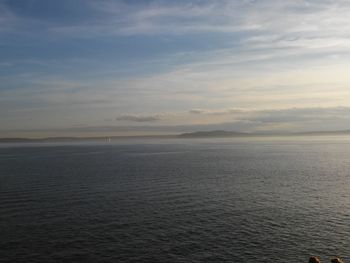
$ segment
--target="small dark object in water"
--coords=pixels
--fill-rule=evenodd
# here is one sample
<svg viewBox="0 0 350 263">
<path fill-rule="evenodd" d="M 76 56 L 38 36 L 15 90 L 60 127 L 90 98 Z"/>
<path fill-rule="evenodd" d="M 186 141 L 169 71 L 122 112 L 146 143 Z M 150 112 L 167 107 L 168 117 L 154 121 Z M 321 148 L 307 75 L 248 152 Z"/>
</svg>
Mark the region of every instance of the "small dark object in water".
<svg viewBox="0 0 350 263">
<path fill-rule="evenodd" d="M 321 263 L 321 262 L 317 257 L 313 256 L 311 258 L 310 256 L 309 263 Z"/>
<path fill-rule="evenodd" d="M 344 263 L 340 258 L 336 257 L 337 258 L 333 258 L 331 261 L 331 263 Z"/>
</svg>

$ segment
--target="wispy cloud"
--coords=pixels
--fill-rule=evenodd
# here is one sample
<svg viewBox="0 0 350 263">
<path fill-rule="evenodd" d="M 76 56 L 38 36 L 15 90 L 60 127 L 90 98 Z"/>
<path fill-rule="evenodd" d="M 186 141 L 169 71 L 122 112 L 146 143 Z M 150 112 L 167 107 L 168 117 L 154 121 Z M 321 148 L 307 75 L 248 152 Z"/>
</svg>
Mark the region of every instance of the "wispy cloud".
<svg viewBox="0 0 350 263">
<path fill-rule="evenodd" d="M 231 109 L 212 110 L 202 109 L 193 109 L 188 112 L 191 114 L 197 114 L 214 115 L 229 115 L 237 113 L 241 113 L 248 112 L 246 111 L 248 110 L 241 109 L 236 108 L 238 109 L 231 108 Z M 252 111 L 253 110 L 249 110 L 248 111 Z"/>
<path fill-rule="evenodd" d="M 98 15 L 93 20 L 88 22 L 84 21 L 80 24 L 57 26 L 52 28 L 55 32 L 59 32 L 96 35 L 94 34 L 120 34 L 131 35 L 164 34 L 215 33 L 227 33 L 250 32 L 254 35 L 247 35 L 247 41 L 243 39 L 246 44 L 251 43 L 258 47 L 264 47 L 264 44 L 272 44 L 282 46 L 295 46 L 321 44 L 320 40 L 324 40 L 322 46 L 337 45 L 348 38 L 347 32 L 350 26 L 349 19 L 347 15 L 350 9 L 350 4 L 346 1 L 332 1 L 328 0 L 316 1 L 305 1 L 301 0 L 295 1 L 272 0 L 258 1 L 225 1 L 188 1 L 184 2 L 152 1 L 129 5 L 119 1 L 90 1 L 90 5 Z M 338 41 L 332 42 L 332 39 L 338 39 Z"/>
<path fill-rule="evenodd" d="M 140 122 L 153 122 L 161 120 L 161 115 L 154 115 L 148 116 L 144 115 L 126 114 L 116 117 L 117 122 L 118 121 L 123 121 Z"/>
</svg>

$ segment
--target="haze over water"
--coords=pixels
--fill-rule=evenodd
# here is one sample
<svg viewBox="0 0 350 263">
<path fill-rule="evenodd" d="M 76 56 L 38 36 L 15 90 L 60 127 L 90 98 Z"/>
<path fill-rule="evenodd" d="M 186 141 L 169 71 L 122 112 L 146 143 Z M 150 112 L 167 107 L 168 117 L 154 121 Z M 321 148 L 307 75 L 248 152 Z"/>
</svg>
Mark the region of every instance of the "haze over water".
<svg viewBox="0 0 350 263">
<path fill-rule="evenodd" d="M 350 204 L 350 141 L 348 137 L 331 138 L 323 137 L 265 139 L 226 139 L 148 140 L 113 142 L 109 144 L 41 144 L 13 147 L 4 144 L 0 149 L 0 215 L 1 225 L 0 254 L 3 262 L 307 262 L 309 255 L 319 255 L 325 262 L 333 255 L 341 255 L 345 261 L 349 262 Z"/>
</svg>

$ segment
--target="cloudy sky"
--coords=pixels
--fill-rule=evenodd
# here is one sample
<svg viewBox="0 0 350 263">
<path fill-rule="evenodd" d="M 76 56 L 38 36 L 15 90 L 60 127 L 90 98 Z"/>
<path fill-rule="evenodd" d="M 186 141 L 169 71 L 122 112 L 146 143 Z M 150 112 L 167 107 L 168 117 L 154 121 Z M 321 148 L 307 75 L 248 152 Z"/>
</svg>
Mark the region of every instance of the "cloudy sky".
<svg viewBox="0 0 350 263">
<path fill-rule="evenodd" d="M 334 130 L 350 129 L 350 2 L 343 0 L 219 0 L 215 1 L 81 0 L 0 0 L 0 137 L 19 136 L 168 134 L 200 130 L 222 129 L 248 132 Z"/>
</svg>

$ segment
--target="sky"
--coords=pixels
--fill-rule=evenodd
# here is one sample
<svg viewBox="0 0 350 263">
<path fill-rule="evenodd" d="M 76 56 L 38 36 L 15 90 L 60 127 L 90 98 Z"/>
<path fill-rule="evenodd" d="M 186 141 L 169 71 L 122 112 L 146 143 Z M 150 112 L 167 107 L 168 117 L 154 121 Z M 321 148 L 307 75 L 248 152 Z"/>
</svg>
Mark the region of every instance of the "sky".
<svg viewBox="0 0 350 263">
<path fill-rule="evenodd" d="M 288 132 L 350 129 L 350 2 L 343 0 L 218 0 L 214 1 L 88 0 L 0 0 L 0 137 L 26 137 L 171 134 L 203 130 L 227 130 L 245 132 Z"/>
</svg>

